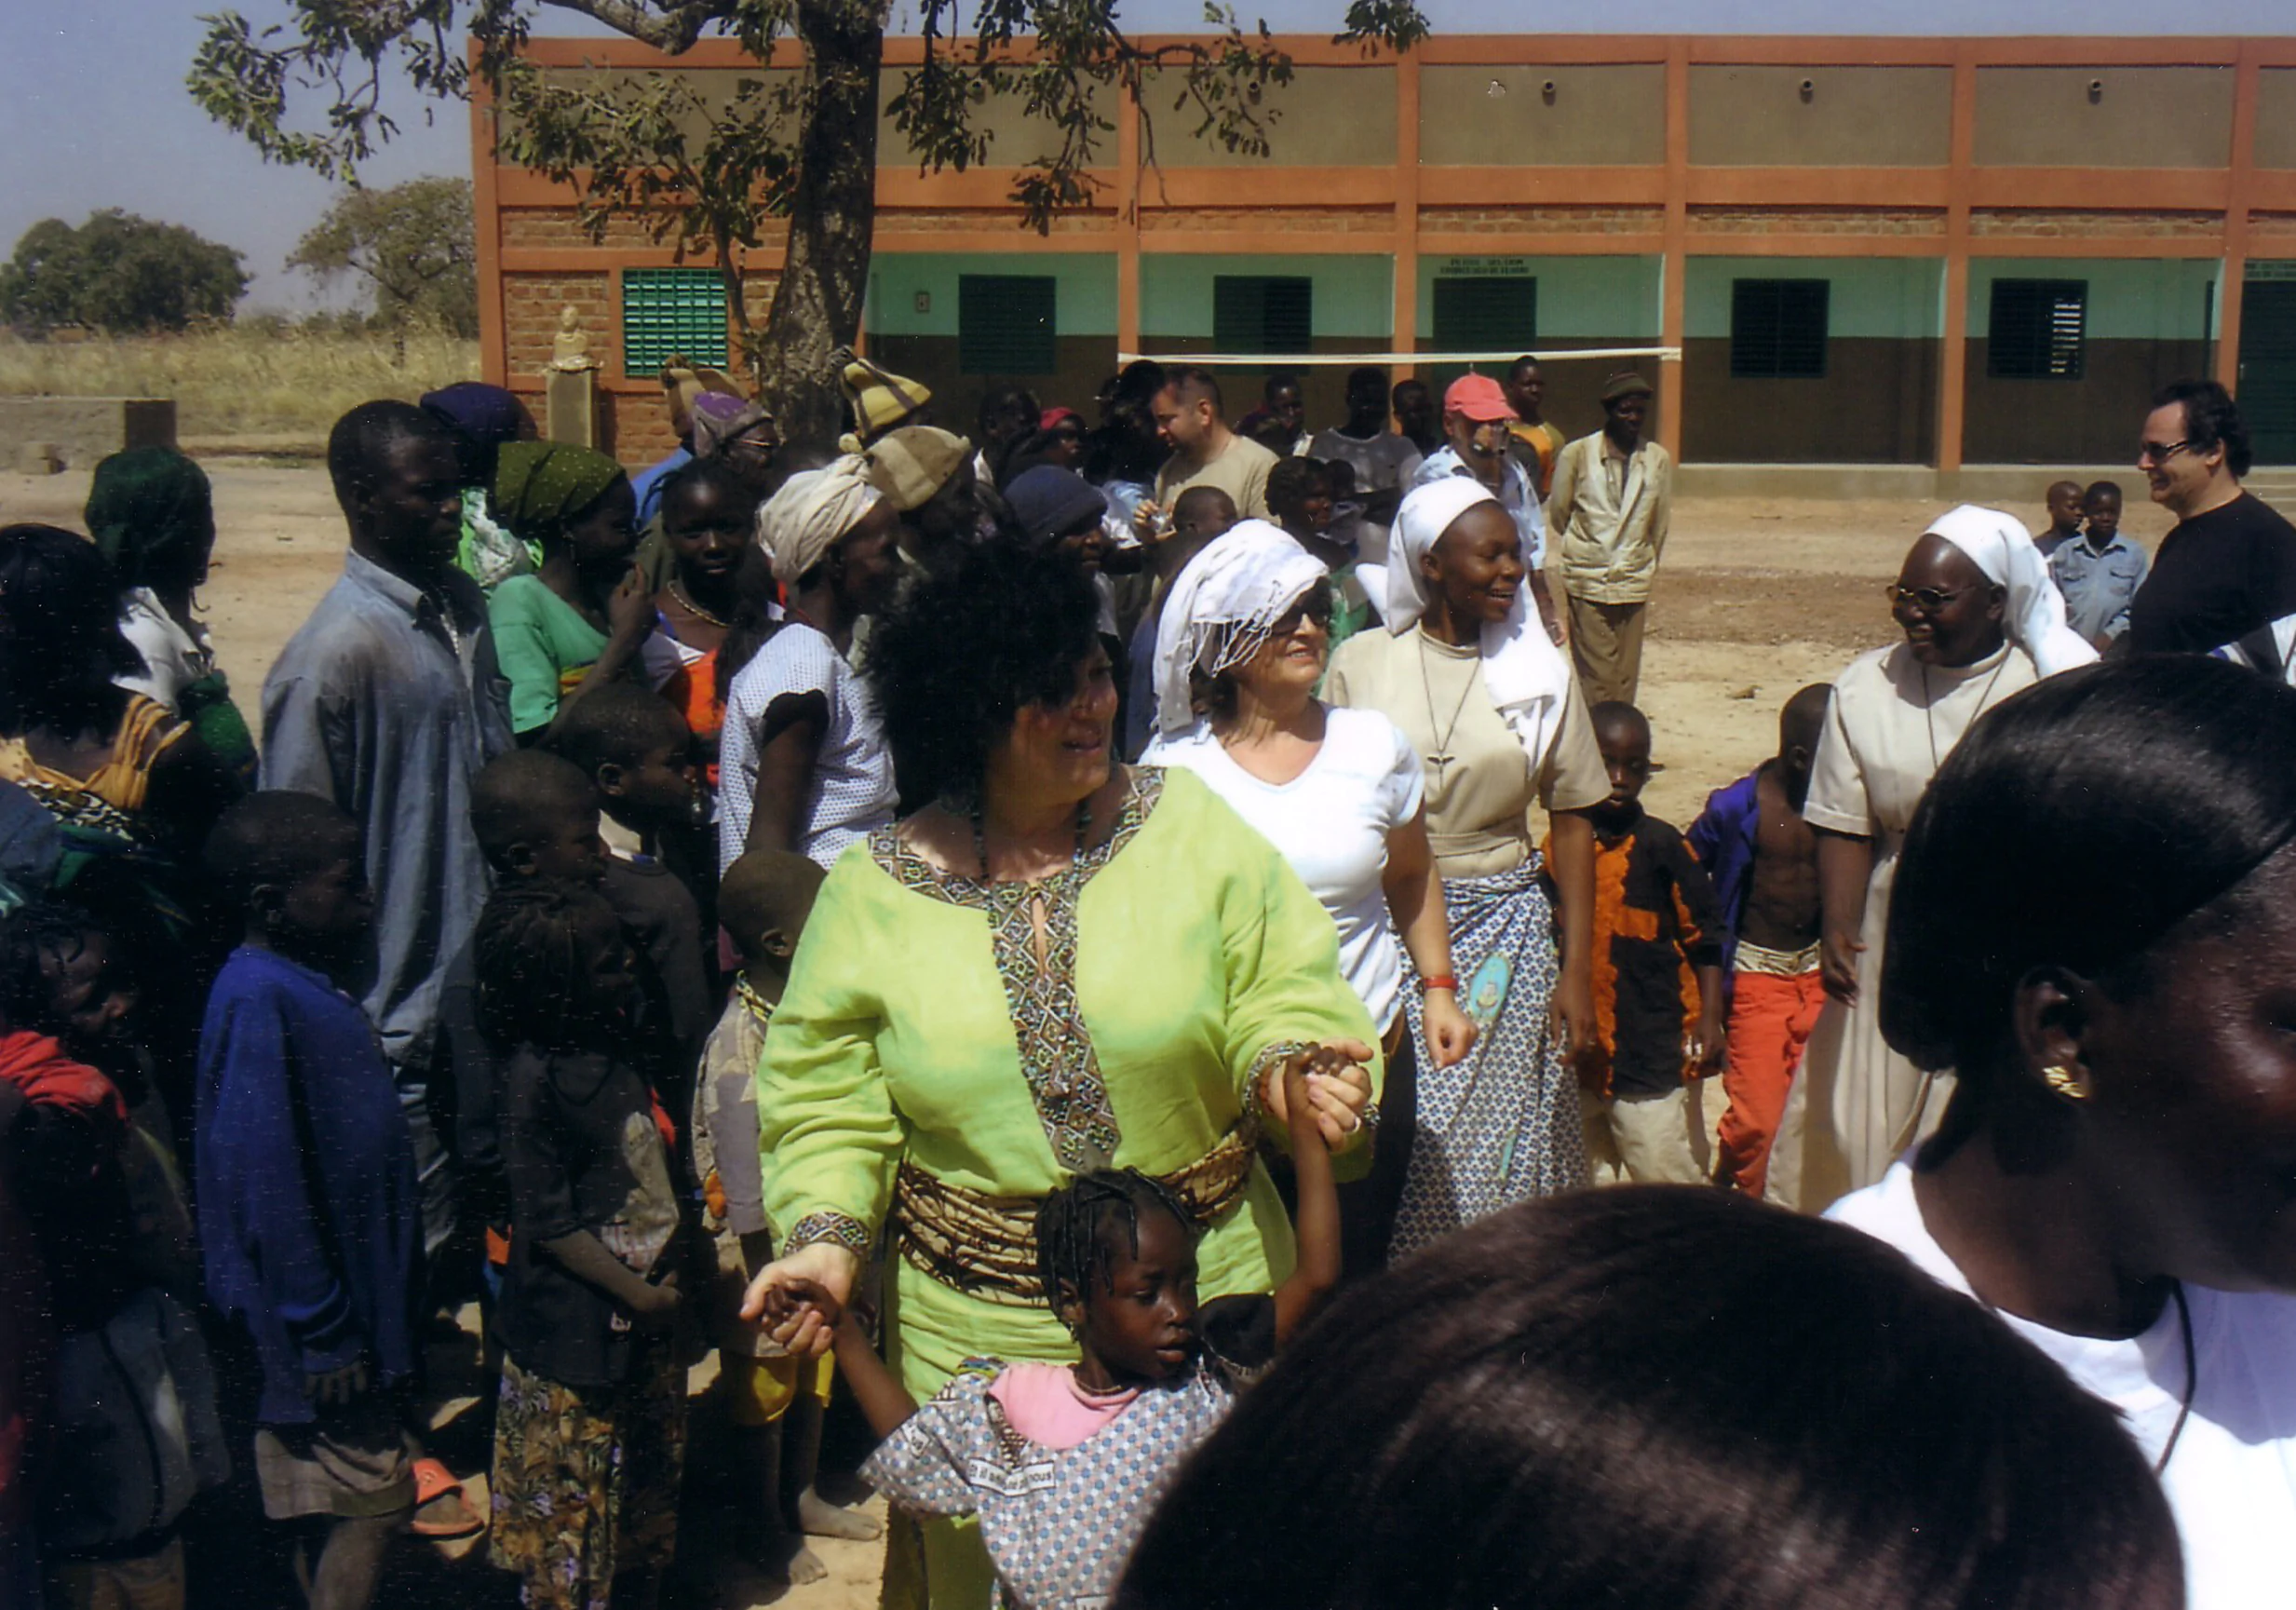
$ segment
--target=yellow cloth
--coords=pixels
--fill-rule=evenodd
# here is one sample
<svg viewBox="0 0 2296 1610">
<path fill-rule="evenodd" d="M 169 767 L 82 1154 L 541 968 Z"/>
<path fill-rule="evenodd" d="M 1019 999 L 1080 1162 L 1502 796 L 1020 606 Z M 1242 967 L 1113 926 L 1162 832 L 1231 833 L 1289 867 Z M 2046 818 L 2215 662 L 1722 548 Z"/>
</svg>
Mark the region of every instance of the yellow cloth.
<svg viewBox="0 0 2296 1610">
<path fill-rule="evenodd" d="M 990 927 L 967 880 L 945 880 L 879 836 L 849 847 L 823 883 L 767 1042 L 757 1088 L 766 1215 L 785 1238 L 808 1215 L 841 1214 L 872 1232 L 885 1215 L 896 1167 L 904 1158 L 955 1184 L 1000 1196 L 1041 1197 L 1067 1180 L 1022 1070 L 1020 1045 Z M 1368 1012 L 1338 972 L 1336 934 L 1329 916 L 1280 855 L 1191 773 L 1136 772 L 1132 802 L 1109 852 L 1093 852 L 1074 903 L 1074 981 L 1077 1017 L 1049 1025 L 1058 1037 L 1088 1036 L 1117 1130 L 1114 1164 L 1166 1174 L 1207 1153 L 1243 1114 L 1249 1078 L 1269 1047 L 1344 1037 L 1378 1044 Z M 1073 1361 L 1076 1346 L 1048 1309 L 998 1306 L 962 1293 L 896 1259 L 885 1319 L 887 1360 L 920 1400 L 937 1390 L 966 1357 Z M 1256 1166 L 1242 1202 L 1209 1228 L 1198 1247 L 1203 1296 L 1270 1291 L 1294 1265 L 1291 1228 L 1265 1169 Z M 1343 1173 L 1359 1173 L 1368 1156 L 1359 1145 L 1338 1160 Z"/>
<path fill-rule="evenodd" d="M 729 1353 L 721 1353 L 721 1371 L 726 1380 L 729 1422 L 738 1427 L 757 1428 L 779 1422 L 802 1393 L 811 1396 L 826 1406 L 831 1398 L 834 1360 L 827 1354 L 817 1360 L 801 1360 L 793 1356 L 750 1359 Z"/>
</svg>

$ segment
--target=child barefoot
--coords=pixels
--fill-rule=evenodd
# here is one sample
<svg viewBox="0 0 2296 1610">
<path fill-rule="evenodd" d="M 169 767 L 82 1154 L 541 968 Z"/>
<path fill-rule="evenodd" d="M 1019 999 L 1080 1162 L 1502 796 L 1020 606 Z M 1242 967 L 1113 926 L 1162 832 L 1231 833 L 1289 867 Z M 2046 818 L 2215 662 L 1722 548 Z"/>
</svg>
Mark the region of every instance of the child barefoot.
<svg viewBox="0 0 2296 1610">
<path fill-rule="evenodd" d="M 1317 1051 L 1287 1066 L 1284 1076 L 1299 1193 L 1298 1267 L 1275 1293 L 1195 1303 L 1195 1228 L 1186 1208 L 1161 1184 L 1132 1170 L 1088 1172 L 1047 1199 L 1037 1216 L 1037 1260 L 1047 1299 L 1077 1339 L 1082 1358 L 1074 1365 L 973 1360 L 921 1409 L 876 1355 L 849 1312 L 839 1322 L 835 1353 L 873 1427 L 885 1440 L 862 1472 L 892 1501 L 922 1516 L 977 1515 L 1006 1606 L 1024 1610 L 1099 1604 L 1113 1591 L 1135 1541 L 1186 1456 L 1227 1414 L 1236 1385 L 1254 1376 L 1339 1279 L 1339 1211 L 1330 1161 L 1306 1093 L 1306 1071 L 1344 1071 L 1335 1053 Z"/>
<path fill-rule="evenodd" d="M 831 1376 L 831 1360 L 790 1354 L 737 1316 L 749 1279 L 773 1260 L 773 1239 L 763 1210 L 755 1080 L 773 1013 L 824 872 L 806 856 L 756 849 L 735 859 L 719 890 L 719 916 L 744 959 L 730 999 L 703 1052 L 693 1109 L 694 1168 L 702 1184 L 706 1222 L 716 1241 L 720 1284 L 707 1316 L 720 1346 L 722 1399 L 733 1431 L 756 1526 L 739 1538 L 753 1559 L 798 1585 L 822 1579 L 828 1569 L 804 1543 L 805 1535 L 868 1540 L 882 1534 L 875 1518 L 827 1503 L 814 1489 Z"/>
<path fill-rule="evenodd" d="M 623 927 L 601 897 L 582 885 L 539 884 L 496 891 L 477 929 L 481 1026 L 508 1051 L 501 1065 L 498 1143 L 511 1190 L 513 1236 L 494 1328 L 506 1352 L 496 1420 L 492 1560 L 523 1576 L 527 1610 L 598 1610 L 609 1602 L 641 1610 L 655 1603 L 674 1553 L 677 1501 L 684 1444 L 685 1381 L 673 1333 L 683 1303 L 675 1275 L 681 1243 L 678 1198 L 671 1185 L 667 1121 L 634 1063 L 628 1031 L 637 987 Z"/>
</svg>

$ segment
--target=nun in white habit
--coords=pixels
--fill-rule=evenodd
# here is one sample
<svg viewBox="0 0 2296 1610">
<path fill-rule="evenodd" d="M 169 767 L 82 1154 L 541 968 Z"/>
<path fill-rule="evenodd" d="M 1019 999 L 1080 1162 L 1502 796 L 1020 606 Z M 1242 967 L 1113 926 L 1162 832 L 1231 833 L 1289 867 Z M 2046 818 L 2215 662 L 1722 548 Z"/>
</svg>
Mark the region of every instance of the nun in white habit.
<svg viewBox="0 0 2296 1610">
<path fill-rule="evenodd" d="M 1897 1156 L 1934 1130 L 1952 1089 L 1951 1073 L 1925 1073 L 1885 1045 L 1879 1021 L 1884 940 L 1898 858 L 1915 808 L 1941 763 L 1977 719 L 2039 678 L 2097 659 L 2095 650 L 2067 627 L 2063 603 L 2025 526 L 1999 510 L 1962 505 L 1938 518 L 1911 548 L 1888 594 L 1902 641 L 1858 657 L 1837 678 L 1803 815 L 1818 832 L 1827 1000 L 1789 1100 L 1764 1187 L 1768 1198 L 1812 1212 L 1878 1181 Z"/>
</svg>

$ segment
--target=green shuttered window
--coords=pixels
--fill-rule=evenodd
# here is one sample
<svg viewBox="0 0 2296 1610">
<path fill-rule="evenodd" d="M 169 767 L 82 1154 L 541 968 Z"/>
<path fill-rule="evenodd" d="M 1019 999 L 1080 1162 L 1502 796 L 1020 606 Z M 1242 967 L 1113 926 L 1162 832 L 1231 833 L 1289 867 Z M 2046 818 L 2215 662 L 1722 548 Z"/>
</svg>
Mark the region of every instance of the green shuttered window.
<svg viewBox="0 0 2296 1610">
<path fill-rule="evenodd" d="M 960 275 L 959 283 L 958 342 L 960 372 L 965 374 L 1013 378 L 1049 375 L 1057 372 L 1057 278 L 1053 277 Z"/>
<path fill-rule="evenodd" d="M 1312 350 L 1314 279 L 1306 277 L 1214 276 L 1214 348 L 1220 352 L 1303 356 Z"/>
<path fill-rule="evenodd" d="M 1529 353 L 1536 345 L 1536 277 L 1529 276 L 1438 276 L 1432 287 L 1433 340 L 1438 351 Z"/>
<path fill-rule="evenodd" d="M 2084 372 L 2086 280 L 1995 279 L 1991 291 L 1988 372 L 1990 377 L 2079 380 Z"/>
<path fill-rule="evenodd" d="M 625 374 L 633 376 L 655 374 L 673 354 L 721 368 L 730 361 L 725 282 L 715 269 L 671 268 L 623 271 L 623 336 Z"/>
<path fill-rule="evenodd" d="M 1827 279 L 1740 279 L 1733 281 L 1731 336 L 1731 372 L 1734 378 L 1821 378 L 1826 374 L 1830 285 Z"/>
</svg>

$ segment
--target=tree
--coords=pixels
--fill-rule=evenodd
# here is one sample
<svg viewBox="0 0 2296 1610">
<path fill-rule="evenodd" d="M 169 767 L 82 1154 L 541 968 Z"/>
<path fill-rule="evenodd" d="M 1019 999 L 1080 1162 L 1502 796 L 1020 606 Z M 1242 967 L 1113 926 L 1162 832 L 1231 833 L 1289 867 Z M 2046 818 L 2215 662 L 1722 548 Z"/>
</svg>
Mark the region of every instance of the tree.
<svg viewBox="0 0 2296 1610">
<path fill-rule="evenodd" d="M 292 22 L 259 32 L 235 12 L 212 16 L 188 78 L 195 99 L 271 159 L 346 174 L 397 130 L 382 103 L 385 76 L 401 69 L 423 94 L 449 99 L 481 90 L 493 101 L 503 156 L 576 187 L 583 220 L 599 238 L 614 215 L 637 216 L 655 237 L 716 262 L 750 361 L 788 437 L 818 443 L 835 436 L 839 409 L 831 351 L 856 337 L 868 275 L 873 216 L 881 63 L 888 0 L 290 0 Z M 1216 38 L 1159 46 L 1136 40 L 1118 24 L 1114 0 L 977 0 L 968 22 L 961 0 L 916 0 L 925 61 L 903 72 L 890 112 L 924 169 L 967 169 L 991 155 L 980 114 L 992 97 L 1013 96 L 1059 135 L 1054 154 L 1025 166 L 1013 193 L 1027 224 L 1043 232 L 1056 214 L 1092 199 L 1087 173 L 1116 130 L 1095 107 L 1096 92 L 1155 87 L 1195 120 L 1194 133 L 1243 152 L 1266 153 L 1277 113 L 1269 96 L 1292 72 L 1263 23 L 1247 33 L 1230 11 L 1206 6 Z M 805 63 L 795 83 L 744 77 L 715 100 L 674 72 L 545 74 L 520 55 L 537 20 L 551 10 L 585 16 L 675 58 L 707 36 L 731 38 L 762 63 L 784 35 L 798 40 Z M 1427 33 L 1413 0 L 1347 0 L 1342 40 L 1406 49 Z M 750 320 L 741 266 L 771 214 L 789 220 L 783 271 L 762 327 Z"/>
<path fill-rule="evenodd" d="M 304 236 L 285 264 L 331 282 L 349 274 L 365 282 L 379 318 L 395 326 L 425 320 L 467 339 L 479 334 L 472 187 L 467 180 L 423 177 L 383 190 L 349 187 L 330 208 L 320 223 Z"/>
<path fill-rule="evenodd" d="M 77 229 L 55 218 L 36 223 L 20 238 L 11 260 L 0 268 L 0 320 L 37 331 L 77 323 L 116 332 L 182 329 L 198 319 L 227 319 L 249 286 L 240 251 L 205 239 L 183 226 L 153 222 L 117 210 L 96 211 Z"/>
</svg>

